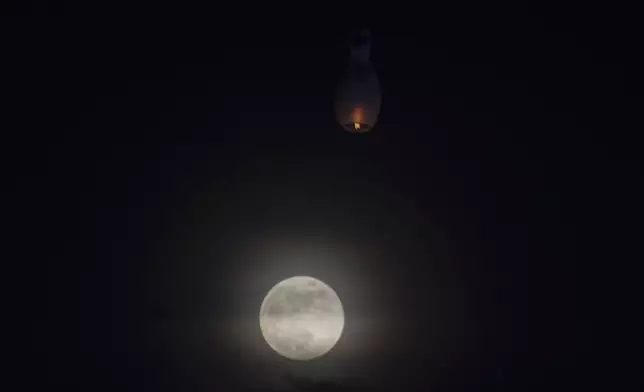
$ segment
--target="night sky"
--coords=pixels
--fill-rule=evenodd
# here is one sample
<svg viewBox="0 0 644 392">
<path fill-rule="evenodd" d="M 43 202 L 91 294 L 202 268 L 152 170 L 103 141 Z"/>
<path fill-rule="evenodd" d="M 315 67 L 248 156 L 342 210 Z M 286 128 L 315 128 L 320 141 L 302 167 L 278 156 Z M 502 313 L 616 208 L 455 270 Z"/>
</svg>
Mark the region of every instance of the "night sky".
<svg viewBox="0 0 644 392">
<path fill-rule="evenodd" d="M 164 20 L 134 15 L 121 22 L 96 9 L 91 17 L 76 17 L 88 9 L 42 5 L 2 28 L 14 38 L 16 95 L 19 131 L 8 137 L 8 158 L 17 174 L 14 188 L 20 192 L 15 230 L 24 233 L 20 308 L 32 334 L 24 348 L 27 360 L 39 363 L 24 375 L 45 387 L 90 391 L 203 391 L 277 387 L 286 375 L 351 383 L 394 390 L 483 391 L 577 390 L 595 384 L 594 366 L 606 359 L 596 344 L 603 331 L 594 321 L 621 310 L 596 290 L 609 290 L 609 263 L 637 259 L 615 243 L 628 238 L 615 234 L 636 214 L 626 206 L 637 200 L 638 154 L 629 132 L 634 127 L 621 112 L 629 108 L 629 43 L 615 27 L 609 35 L 597 25 L 618 26 L 619 22 L 553 13 L 480 11 L 432 10 L 413 20 L 374 13 L 372 20 L 309 10 L 305 17 L 270 19 L 257 9 L 254 16 L 228 16 L 216 5 L 192 9 L 164 7 Z M 294 363 L 274 354 L 262 338 L 257 317 L 264 295 L 276 282 L 294 275 L 311 275 L 331 285 L 343 301 L 347 321 L 341 341 L 328 355 L 309 363 Z M 336 85 L 347 62 L 346 36 L 356 21 L 368 24 L 373 36 L 372 60 L 382 84 L 383 103 L 378 123 L 370 134 L 349 134 L 334 121 L 333 102 Z"/>
</svg>

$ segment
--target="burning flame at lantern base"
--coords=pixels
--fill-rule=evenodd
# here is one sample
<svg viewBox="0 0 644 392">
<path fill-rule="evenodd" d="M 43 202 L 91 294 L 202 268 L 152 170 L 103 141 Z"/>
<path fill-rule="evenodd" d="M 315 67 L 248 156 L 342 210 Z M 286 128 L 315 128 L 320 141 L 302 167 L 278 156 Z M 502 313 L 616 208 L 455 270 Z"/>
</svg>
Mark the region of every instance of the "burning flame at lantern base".
<svg viewBox="0 0 644 392">
<path fill-rule="evenodd" d="M 364 123 L 364 114 L 362 106 L 358 105 L 354 109 L 351 114 L 352 123 L 346 124 L 347 128 L 355 132 L 364 132 L 368 131 L 370 127 Z"/>
<path fill-rule="evenodd" d="M 364 123 L 355 122 L 353 123 L 348 123 L 344 124 L 344 129 L 352 133 L 366 133 L 370 131 L 370 129 L 369 125 Z"/>
</svg>

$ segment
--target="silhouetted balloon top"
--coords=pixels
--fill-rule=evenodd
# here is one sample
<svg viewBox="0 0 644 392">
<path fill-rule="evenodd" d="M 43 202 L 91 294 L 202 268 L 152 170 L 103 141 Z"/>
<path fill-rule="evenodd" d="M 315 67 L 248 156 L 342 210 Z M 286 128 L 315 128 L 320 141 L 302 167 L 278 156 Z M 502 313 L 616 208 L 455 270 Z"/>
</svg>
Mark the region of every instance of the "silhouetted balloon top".
<svg viewBox="0 0 644 392">
<path fill-rule="evenodd" d="M 355 133 L 363 133 L 368 132 L 376 125 L 381 104 L 381 96 L 378 78 L 370 59 L 371 49 L 371 36 L 368 30 L 354 30 L 349 37 L 349 63 L 345 74 L 338 88 L 335 104 L 335 112 L 337 121 L 345 130 Z"/>
</svg>

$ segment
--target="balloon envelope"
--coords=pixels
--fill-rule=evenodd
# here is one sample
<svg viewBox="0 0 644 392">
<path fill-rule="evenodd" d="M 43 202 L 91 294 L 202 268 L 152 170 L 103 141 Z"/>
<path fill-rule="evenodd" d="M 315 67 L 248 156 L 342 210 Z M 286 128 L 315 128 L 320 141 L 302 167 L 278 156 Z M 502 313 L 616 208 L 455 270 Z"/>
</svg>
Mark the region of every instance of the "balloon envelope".
<svg viewBox="0 0 644 392">
<path fill-rule="evenodd" d="M 338 123 L 347 131 L 361 133 L 368 132 L 376 125 L 381 104 L 380 86 L 376 72 L 369 58 L 370 52 L 370 38 L 367 32 L 359 32 L 350 43 L 350 57 L 347 69 L 338 89 L 335 104 L 335 112 Z"/>
</svg>

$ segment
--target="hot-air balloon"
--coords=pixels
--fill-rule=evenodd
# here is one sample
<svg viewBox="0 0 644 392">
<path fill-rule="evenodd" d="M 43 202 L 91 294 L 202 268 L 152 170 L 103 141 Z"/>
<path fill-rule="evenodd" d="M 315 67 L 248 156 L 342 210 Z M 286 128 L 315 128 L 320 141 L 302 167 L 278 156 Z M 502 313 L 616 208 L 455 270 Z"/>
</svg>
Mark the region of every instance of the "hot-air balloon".
<svg viewBox="0 0 644 392">
<path fill-rule="evenodd" d="M 345 74 L 338 88 L 335 103 L 335 112 L 337 121 L 346 130 L 353 133 L 365 133 L 371 131 L 376 124 L 381 105 L 381 94 L 378 78 L 370 59 L 371 45 L 371 35 L 367 29 L 352 31 L 349 40 L 349 63 Z"/>
</svg>

